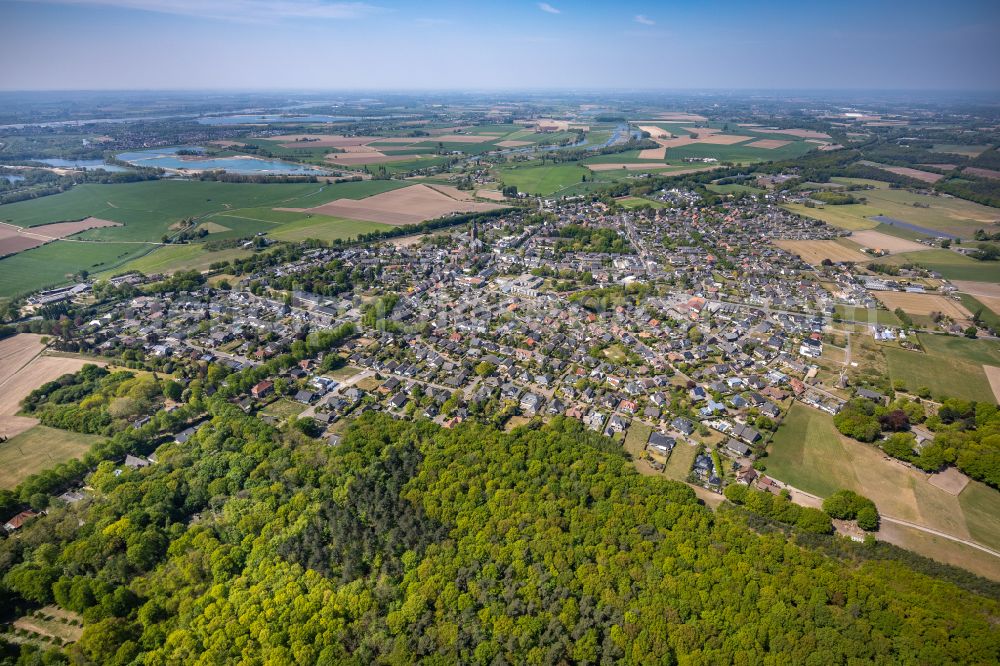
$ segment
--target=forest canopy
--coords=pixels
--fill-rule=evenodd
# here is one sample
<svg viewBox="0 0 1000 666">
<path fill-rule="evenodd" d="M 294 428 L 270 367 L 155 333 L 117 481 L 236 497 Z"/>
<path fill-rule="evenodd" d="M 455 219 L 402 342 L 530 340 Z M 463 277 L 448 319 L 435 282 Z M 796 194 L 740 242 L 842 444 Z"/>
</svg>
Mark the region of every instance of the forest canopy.
<svg viewBox="0 0 1000 666">
<path fill-rule="evenodd" d="M 310 439 L 293 429 L 279 431 L 215 396 L 205 402 L 211 418 L 186 444 L 162 444 L 154 466 L 117 473 L 112 462 L 101 463 L 89 480 L 97 496 L 84 506 L 58 508 L 0 546 L 6 608 L 53 602 L 84 616 L 83 636 L 65 652 L 76 663 L 221 663 L 408 663 L 437 656 L 446 663 L 664 662 L 730 663 L 747 654 L 767 654 L 780 663 L 810 662 L 818 655 L 831 662 L 996 662 L 1000 642 L 992 624 L 1000 611 L 999 603 L 886 560 L 851 566 L 774 534 L 756 534 L 726 512 L 712 513 L 682 484 L 640 476 L 615 444 L 566 418 L 508 433 L 470 423 L 448 431 L 426 421 L 406 422 L 370 413 L 354 422 L 337 448 Z"/>
</svg>

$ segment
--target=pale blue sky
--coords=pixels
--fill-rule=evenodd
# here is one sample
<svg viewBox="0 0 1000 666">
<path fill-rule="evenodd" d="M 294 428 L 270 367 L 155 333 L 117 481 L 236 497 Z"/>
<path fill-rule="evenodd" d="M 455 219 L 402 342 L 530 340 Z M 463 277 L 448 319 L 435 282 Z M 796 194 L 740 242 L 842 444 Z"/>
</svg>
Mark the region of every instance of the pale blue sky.
<svg viewBox="0 0 1000 666">
<path fill-rule="evenodd" d="M 819 2 L 742 2 L 738 0 L 574 2 L 477 2 L 453 0 L 340 2 L 309 0 L 0 0 L 0 89 L 277 89 L 643 88 L 824 88 L 1000 90 L 1000 0 L 956 0 L 944 2 L 886 0 Z"/>
</svg>

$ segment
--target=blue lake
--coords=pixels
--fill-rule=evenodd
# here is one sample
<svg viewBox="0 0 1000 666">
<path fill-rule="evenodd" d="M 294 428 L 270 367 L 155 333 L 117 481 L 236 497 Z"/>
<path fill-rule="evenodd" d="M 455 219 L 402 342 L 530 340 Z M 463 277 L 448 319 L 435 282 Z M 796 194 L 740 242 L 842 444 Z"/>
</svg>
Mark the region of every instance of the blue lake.
<svg viewBox="0 0 1000 666">
<path fill-rule="evenodd" d="M 881 223 L 905 229 L 936 238 L 939 237 L 955 239 L 960 237 L 949 233 L 915 225 L 898 219 L 882 215 L 870 217 L 870 219 Z"/>
<path fill-rule="evenodd" d="M 176 153 L 180 150 L 205 150 L 195 146 L 182 146 L 177 147 L 120 153 L 117 158 L 137 166 L 148 167 L 156 167 L 171 170 L 185 169 L 190 170 L 224 170 L 230 173 L 252 175 L 320 175 L 326 172 L 318 168 L 276 160 L 253 157 L 205 157 L 184 155 L 179 157 Z"/>
</svg>

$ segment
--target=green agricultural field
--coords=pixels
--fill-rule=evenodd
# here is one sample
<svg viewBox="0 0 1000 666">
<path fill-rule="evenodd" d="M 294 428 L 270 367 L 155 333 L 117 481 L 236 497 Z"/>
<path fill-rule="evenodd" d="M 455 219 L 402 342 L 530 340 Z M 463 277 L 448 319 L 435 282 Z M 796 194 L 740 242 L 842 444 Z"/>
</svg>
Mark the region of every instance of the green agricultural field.
<svg viewBox="0 0 1000 666">
<path fill-rule="evenodd" d="M 842 488 L 847 487 L 844 477 L 850 482 L 849 462 L 841 460 L 845 452 L 841 442 L 841 437 L 834 427 L 830 416 L 795 401 L 774 436 L 765 462 L 767 474 L 798 488 L 822 497 L 830 495 Z"/>
<path fill-rule="evenodd" d="M 104 272 L 104 275 L 120 274 L 132 271 L 138 271 L 148 275 L 159 273 L 171 273 L 183 270 L 207 270 L 211 264 L 223 261 L 229 261 L 250 256 L 252 251 L 239 248 L 234 248 L 211 252 L 205 250 L 204 244 L 198 243 L 161 246 L 146 255 L 131 261 L 116 269 Z"/>
<path fill-rule="evenodd" d="M 965 511 L 958 498 L 928 483 L 925 474 L 888 459 L 877 447 L 843 437 L 835 428 L 830 415 L 795 402 L 779 428 L 769 449 L 766 474 L 807 492 L 825 497 L 840 489 L 849 489 L 871 498 L 882 514 L 929 527 L 963 538 L 970 536 Z M 1000 511 L 1000 494 L 992 490 L 992 496 L 985 499 L 974 497 L 971 505 L 988 507 L 993 511 Z M 970 519 L 974 525 L 985 525 L 982 516 L 977 514 Z"/>
<path fill-rule="evenodd" d="M 980 312 L 980 320 L 988 326 L 996 330 L 1000 330 L 1000 314 L 993 311 L 974 296 L 963 293 L 957 293 L 958 296 L 963 306 L 974 314 Z"/>
<path fill-rule="evenodd" d="M 869 216 L 880 214 L 877 210 L 861 204 L 817 206 L 813 208 L 807 207 L 803 204 L 790 203 L 782 205 L 785 209 L 802 216 L 820 220 L 838 228 L 856 231 L 876 228 L 880 223 L 868 219 Z"/>
<path fill-rule="evenodd" d="M 93 216 L 118 222 L 125 226 L 90 230 L 74 238 L 99 241 L 91 243 L 58 241 L 0 260 L 0 298 L 65 283 L 69 276 L 83 269 L 93 273 L 113 270 L 150 251 L 148 244 L 175 232 L 170 227 L 181 219 L 192 218 L 216 223 L 210 240 L 241 237 L 274 230 L 283 223 L 300 219 L 302 214 L 273 211 L 272 207 L 312 207 L 340 198 L 358 199 L 409 185 L 402 181 L 374 180 L 333 184 L 311 183 L 279 184 L 236 184 L 202 181 L 161 180 L 117 185 L 80 185 L 62 194 L 0 206 L 0 219 L 23 227 Z"/>
<path fill-rule="evenodd" d="M 766 190 L 756 187 L 738 184 L 726 184 L 722 185 L 712 184 L 707 185 L 707 189 L 718 194 L 741 194 L 745 193 L 758 194 L 763 194 Z"/>
<path fill-rule="evenodd" d="M 745 146 L 752 141 L 747 141 L 741 144 L 728 145 L 719 145 L 703 143 L 696 143 L 667 149 L 667 160 L 672 162 L 691 157 L 703 157 L 714 158 L 722 162 L 726 161 L 733 162 L 746 163 L 783 160 L 801 156 L 814 149 L 816 145 L 800 141 L 793 141 L 787 145 L 774 149 L 765 149 Z"/>
<path fill-rule="evenodd" d="M 26 477 L 72 458 L 81 458 L 90 448 L 92 444 L 104 438 L 96 435 L 87 435 L 40 425 L 36 425 L 28 430 L 0 444 L 0 489 L 13 489 Z"/>
<path fill-rule="evenodd" d="M 858 179 L 834 178 L 835 182 L 849 184 L 870 184 L 879 189 L 858 191 L 856 195 L 865 197 L 868 203 L 808 208 L 799 204 L 787 204 L 785 208 L 799 214 L 821 220 L 838 227 L 851 230 L 871 229 L 880 224 L 869 217 L 883 215 L 934 231 L 942 231 L 969 239 L 977 229 L 987 228 L 999 218 L 996 210 L 983 205 L 957 198 L 912 193 L 904 189 L 891 189 L 886 182 Z M 916 237 L 913 232 L 909 232 L 908 238 Z"/>
<path fill-rule="evenodd" d="M 617 204 L 627 209 L 633 209 L 643 207 L 650 207 L 656 209 L 668 208 L 668 206 L 662 202 L 652 200 L 634 196 L 630 196 L 615 200 Z"/>
<path fill-rule="evenodd" d="M 856 322 L 876 323 L 881 325 L 890 326 L 900 326 L 901 323 L 894 313 L 890 311 L 882 309 L 868 309 L 857 307 L 838 305 L 835 308 L 835 312 L 842 320 Z"/>
<path fill-rule="evenodd" d="M 944 335 L 933 335 L 919 334 L 919 341 L 926 351 L 944 358 L 953 358 L 980 365 L 984 364 L 1000 366 L 1000 342 L 988 339 L 969 339 L 964 337 Z"/>
<path fill-rule="evenodd" d="M 648 165 L 653 168 L 660 166 L 666 166 L 664 160 L 660 160 L 640 159 L 638 156 L 640 151 L 638 149 L 614 153 L 595 155 L 580 160 L 580 164 L 629 164 L 634 163 Z"/>
<path fill-rule="evenodd" d="M 883 258 L 884 262 L 899 265 L 910 263 L 920 266 L 928 270 L 940 273 L 944 278 L 952 280 L 965 280 L 985 282 L 1000 282 L 1000 262 L 980 261 L 964 256 L 952 250 L 938 249 L 930 249 L 924 251 L 905 253 Z"/>
<path fill-rule="evenodd" d="M 980 401 L 995 402 L 993 393 L 980 361 L 971 361 L 967 355 L 954 353 L 945 346 L 939 346 L 938 336 L 919 336 L 925 347 L 926 353 L 885 346 L 883 350 L 888 366 L 890 378 L 894 381 L 902 381 L 908 390 L 916 390 L 922 387 L 928 387 L 935 398 L 950 397 Z M 991 365 L 1000 365 L 996 361 Z"/>
<path fill-rule="evenodd" d="M 215 213 L 255 207 L 307 207 L 319 205 L 340 198 L 357 199 L 405 186 L 402 182 L 378 180 L 333 184 L 311 183 L 279 184 L 237 184 L 203 181 L 160 180 L 137 183 L 110 185 L 80 185 L 62 194 L 0 206 L 0 220 L 21 226 L 31 226 L 92 216 L 121 223 L 125 226 L 90 230 L 78 236 L 85 239 L 124 241 L 158 241 L 161 236 L 171 232 L 170 226 L 182 219 L 203 217 Z"/>
<path fill-rule="evenodd" d="M 445 165 L 452 158 L 449 156 L 432 156 L 434 157 L 421 158 L 410 160 L 377 164 L 343 166 L 339 168 L 373 174 L 385 173 L 391 176 L 396 174 L 408 172 L 418 169 L 423 169 L 435 166 Z M 393 182 L 403 186 L 409 184 L 402 181 L 375 180 L 370 182 Z"/>
<path fill-rule="evenodd" d="M 504 167 L 498 170 L 497 177 L 506 185 L 515 185 L 519 191 L 545 196 L 551 195 L 562 189 L 581 182 L 584 177 L 590 178 L 590 171 L 576 164 L 563 163 L 532 166 L 522 166 Z"/>
<path fill-rule="evenodd" d="M 889 235 L 918 242 L 927 240 L 927 236 L 902 227 L 880 223 L 873 230 Z"/>
<path fill-rule="evenodd" d="M 73 274 L 83 270 L 93 273 L 113 269 L 147 252 L 151 245 L 143 243 L 123 243 L 55 241 L 40 247 L 34 248 L 0 260 L 0 297 L 10 297 L 69 282 Z"/>
<path fill-rule="evenodd" d="M 310 215 L 293 222 L 281 224 L 268 234 L 272 238 L 285 241 L 296 242 L 308 239 L 316 239 L 326 241 L 357 238 L 361 234 L 392 229 L 392 226 L 380 223 L 319 215 Z"/>
</svg>

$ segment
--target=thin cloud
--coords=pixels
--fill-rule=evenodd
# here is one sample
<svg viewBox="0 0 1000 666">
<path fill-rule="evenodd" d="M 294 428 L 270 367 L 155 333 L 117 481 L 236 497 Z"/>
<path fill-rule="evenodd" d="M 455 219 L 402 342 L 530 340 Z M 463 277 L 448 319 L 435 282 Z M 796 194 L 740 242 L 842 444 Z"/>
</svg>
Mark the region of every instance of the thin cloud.
<svg viewBox="0 0 1000 666">
<path fill-rule="evenodd" d="M 649 18 L 644 15 L 640 14 L 635 16 L 634 19 L 635 22 L 643 25 L 652 26 L 656 25 L 655 21 Z"/>
<path fill-rule="evenodd" d="M 423 27 L 431 27 L 449 25 L 455 24 L 453 20 L 444 18 L 434 18 L 426 17 L 424 18 L 418 18 L 414 20 L 416 24 Z"/>
<path fill-rule="evenodd" d="M 106 7 L 212 19 L 245 22 L 263 22 L 293 19 L 343 20 L 360 18 L 384 11 L 383 9 L 363 2 L 344 2 L 321 0 L 18 0 L 38 4 L 55 4 Z"/>
<path fill-rule="evenodd" d="M 538 3 L 538 7 L 541 11 L 552 14 L 561 14 L 561 10 L 560 10 L 545 2 L 540 2 L 542 3 Z"/>
</svg>

